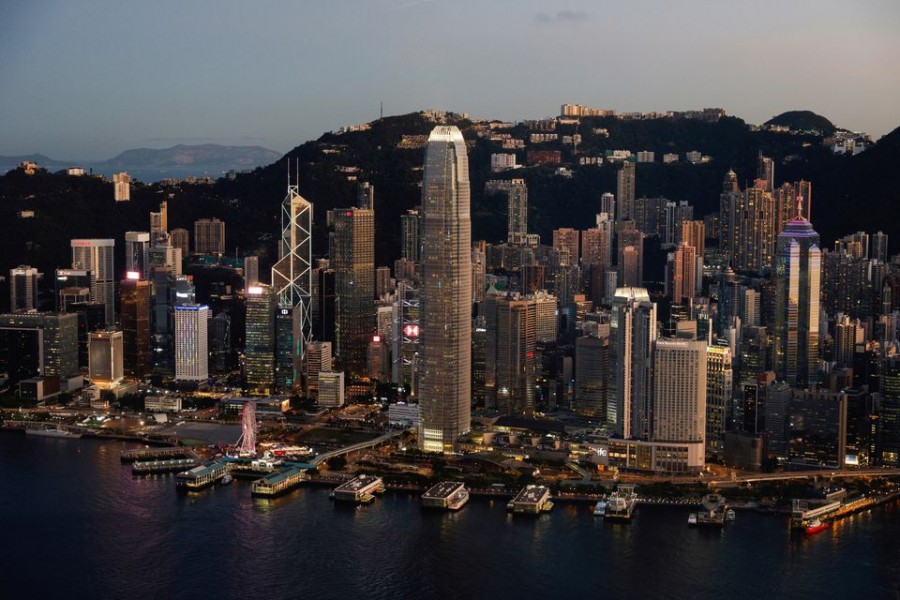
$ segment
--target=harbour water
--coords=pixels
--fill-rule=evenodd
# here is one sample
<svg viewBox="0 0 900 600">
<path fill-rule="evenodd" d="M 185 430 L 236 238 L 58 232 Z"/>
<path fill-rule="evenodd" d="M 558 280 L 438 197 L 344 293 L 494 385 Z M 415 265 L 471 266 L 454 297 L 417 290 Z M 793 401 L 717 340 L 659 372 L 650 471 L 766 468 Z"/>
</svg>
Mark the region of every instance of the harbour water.
<svg viewBox="0 0 900 600">
<path fill-rule="evenodd" d="M 538 598 L 895 598 L 900 597 L 900 504 L 892 504 L 842 520 L 830 530 L 808 537 L 790 533 L 786 519 L 741 511 L 726 528 L 688 528 L 686 507 L 639 507 L 632 523 L 606 523 L 592 515 L 593 505 L 556 504 L 552 512 L 535 518 L 507 514 L 504 500 L 473 499 L 459 512 L 421 511 L 419 495 L 389 492 L 369 506 L 358 508 L 329 502 L 327 488 L 302 487 L 274 500 L 251 498 L 249 481 L 240 481 L 187 496 L 176 492 L 173 475 L 134 478 L 118 456 L 128 445 L 104 441 L 43 438 L 0 432 L 0 597 L 90 598 Z"/>
</svg>

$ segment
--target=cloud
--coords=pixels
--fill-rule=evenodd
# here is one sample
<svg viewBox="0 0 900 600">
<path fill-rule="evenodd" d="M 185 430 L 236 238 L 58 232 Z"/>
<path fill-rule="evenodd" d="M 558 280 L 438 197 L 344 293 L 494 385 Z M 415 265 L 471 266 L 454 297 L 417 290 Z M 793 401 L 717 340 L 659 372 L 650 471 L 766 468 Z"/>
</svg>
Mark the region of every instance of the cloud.
<svg viewBox="0 0 900 600">
<path fill-rule="evenodd" d="M 537 14 L 536 18 L 539 23 L 549 24 L 554 23 L 570 23 L 583 22 L 589 20 L 589 14 L 583 11 L 577 10 L 561 10 L 554 15 L 550 15 L 542 12 Z"/>
</svg>

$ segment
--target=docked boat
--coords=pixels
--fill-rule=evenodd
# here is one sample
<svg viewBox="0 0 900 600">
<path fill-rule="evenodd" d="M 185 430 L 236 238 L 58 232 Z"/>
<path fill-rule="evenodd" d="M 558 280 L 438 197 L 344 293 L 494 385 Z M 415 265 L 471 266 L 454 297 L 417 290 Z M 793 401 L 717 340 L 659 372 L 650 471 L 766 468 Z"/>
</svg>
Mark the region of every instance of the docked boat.
<svg viewBox="0 0 900 600">
<path fill-rule="evenodd" d="M 224 485 L 227 485 L 233 482 L 233 477 L 231 474 L 227 474 L 221 479 L 220 483 Z"/>
<path fill-rule="evenodd" d="M 62 438 L 71 438 L 76 439 L 81 437 L 81 433 L 76 433 L 56 427 L 48 427 L 46 428 L 27 428 L 25 432 L 29 435 L 34 435 L 38 436 Z"/>
<path fill-rule="evenodd" d="M 811 521 L 805 528 L 805 534 L 814 534 L 830 528 L 830 523 L 824 523 L 817 518 Z"/>
<path fill-rule="evenodd" d="M 724 526 L 726 520 L 734 520 L 734 512 L 727 505 L 724 497 L 719 494 L 712 493 L 704 496 L 701 502 L 703 508 L 696 513 L 696 525 L 701 525 Z M 729 519 L 729 513 L 731 513 L 731 517 Z"/>
<path fill-rule="evenodd" d="M 595 505 L 593 512 L 594 516 L 598 516 L 603 517 L 605 514 L 607 506 L 606 502 L 600 499 Z"/>
<path fill-rule="evenodd" d="M 604 517 L 605 520 L 630 520 L 637 505 L 637 496 L 634 490 L 634 486 L 626 485 L 622 485 L 615 491 L 611 493 L 607 501 Z"/>
<path fill-rule="evenodd" d="M 696 525 L 698 517 L 696 512 L 692 512 L 689 514 L 688 521 L 688 525 L 691 526 Z"/>
</svg>

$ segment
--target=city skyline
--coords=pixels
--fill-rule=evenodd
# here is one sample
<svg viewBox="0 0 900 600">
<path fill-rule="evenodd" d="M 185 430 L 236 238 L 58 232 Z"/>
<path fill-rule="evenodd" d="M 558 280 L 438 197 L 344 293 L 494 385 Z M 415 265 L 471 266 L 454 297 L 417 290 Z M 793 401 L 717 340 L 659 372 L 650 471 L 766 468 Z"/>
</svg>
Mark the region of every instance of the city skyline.
<svg viewBox="0 0 900 600">
<path fill-rule="evenodd" d="M 687 110 L 717 105 L 753 124 L 788 110 L 810 109 L 849 129 L 868 132 L 877 138 L 900 125 L 894 98 L 900 96 L 900 79 L 894 57 L 900 54 L 900 41 L 892 34 L 900 20 L 900 7 L 887 2 L 819 3 L 814 7 L 768 3 L 751 7 L 711 6 L 696 2 L 673 5 L 647 1 L 601 9 L 591 3 L 500 2 L 478 7 L 477 15 L 448 2 L 387 0 L 341 6 L 276 4 L 261 14 L 235 2 L 211 9 L 204 5 L 127 6 L 99 1 L 77 6 L 55 3 L 9 8 L 0 28 L 0 69 L 5 81 L 0 97 L 7 116 L 0 128 L 0 155 L 40 152 L 61 160 L 102 160 L 134 147 L 166 147 L 181 143 L 260 145 L 284 152 L 328 130 L 377 119 L 382 109 L 389 116 L 433 107 L 465 112 L 480 118 L 522 119 L 554 114 L 561 103 L 569 102 L 627 111 Z M 463 39 L 450 53 L 448 42 L 429 33 L 428 24 L 437 22 Z"/>
</svg>

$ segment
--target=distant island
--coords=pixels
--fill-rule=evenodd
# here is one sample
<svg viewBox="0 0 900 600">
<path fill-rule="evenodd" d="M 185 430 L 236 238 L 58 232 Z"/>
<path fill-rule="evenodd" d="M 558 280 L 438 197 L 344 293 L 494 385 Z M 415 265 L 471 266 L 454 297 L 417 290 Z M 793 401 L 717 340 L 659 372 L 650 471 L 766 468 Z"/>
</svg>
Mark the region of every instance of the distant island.
<svg viewBox="0 0 900 600">
<path fill-rule="evenodd" d="M 40 154 L 13 156 L 0 156 L 0 167 L 4 172 L 23 162 L 33 162 L 52 171 L 76 166 L 108 176 L 115 171 L 127 171 L 148 183 L 170 176 L 177 179 L 185 176 L 220 175 L 230 170 L 243 171 L 270 164 L 282 157 L 281 153 L 259 146 L 229 146 L 214 144 L 190 145 L 179 144 L 171 147 L 162 149 L 146 148 L 129 149 L 110 159 L 102 161 L 59 160 Z"/>
</svg>

